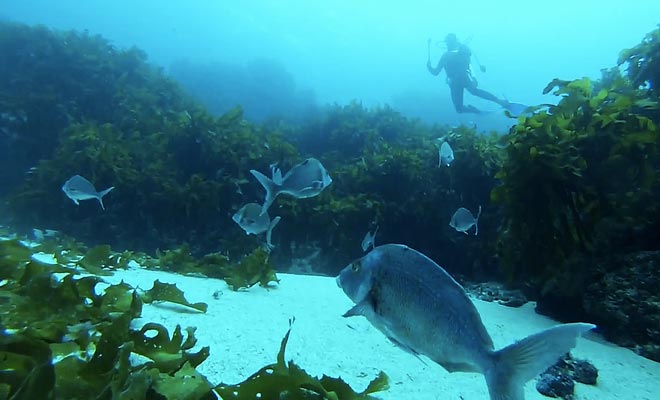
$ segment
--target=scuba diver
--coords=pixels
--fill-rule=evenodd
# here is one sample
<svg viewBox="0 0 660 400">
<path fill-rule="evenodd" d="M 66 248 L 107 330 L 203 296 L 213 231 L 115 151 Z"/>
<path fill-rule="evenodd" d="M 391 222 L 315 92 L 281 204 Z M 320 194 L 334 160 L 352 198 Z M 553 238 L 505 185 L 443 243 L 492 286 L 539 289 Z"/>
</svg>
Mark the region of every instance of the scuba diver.
<svg viewBox="0 0 660 400">
<path fill-rule="evenodd" d="M 437 76 L 444 68 L 447 76 L 447 82 L 450 88 L 451 98 L 455 108 L 458 113 L 473 113 L 480 114 L 483 112 L 476 107 L 469 105 L 464 105 L 464 89 L 476 96 L 496 103 L 507 110 L 511 104 L 506 99 L 500 99 L 491 93 L 477 87 L 478 83 L 471 73 L 470 64 L 472 53 L 468 46 L 459 42 L 455 34 L 449 33 L 445 38 L 445 42 L 448 50 L 442 55 L 435 68 L 432 67 L 430 57 L 430 49 L 431 39 L 428 40 L 429 54 L 427 64 L 427 68 L 432 75 Z M 485 73 L 485 67 L 480 66 L 481 71 Z"/>
</svg>

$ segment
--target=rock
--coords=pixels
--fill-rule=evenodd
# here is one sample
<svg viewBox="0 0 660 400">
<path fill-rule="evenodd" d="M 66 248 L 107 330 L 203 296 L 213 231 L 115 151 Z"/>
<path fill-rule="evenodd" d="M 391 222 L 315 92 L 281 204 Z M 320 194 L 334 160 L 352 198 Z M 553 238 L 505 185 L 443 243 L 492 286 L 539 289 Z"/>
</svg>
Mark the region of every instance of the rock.
<svg viewBox="0 0 660 400">
<path fill-rule="evenodd" d="M 562 373 L 550 373 L 546 372 L 546 373 L 541 374 L 536 383 L 537 391 L 543 395 L 555 398 L 559 397 L 565 400 L 572 400 L 574 391 L 574 381 L 568 376 Z"/>
<path fill-rule="evenodd" d="M 466 285 L 466 290 L 475 297 L 481 300 L 492 302 L 496 302 L 511 307 L 519 307 L 527 302 L 526 296 L 519 290 L 507 290 L 503 284 L 496 282 L 483 282 L 485 283 L 471 284 Z"/>
<path fill-rule="evenodd" d="M 660 362 L 660 293 L 657 289 L 660 285 L 660 251 L 650 252 L 644 251 L 621 256 L 596 260 L 592 277 L 584 292 L 582 304 L 589 321 L 598 325 L 599 330 L 609 341 L 631 348 L 641 355 Z"/>
<path fill-rule="evenodd" d="M 592 385 L 596 385 L 598 376 L 598 371 L 595 366 L 588 361 L 578 359 L 574 359 L 567 362 L 569 366 L 572 370 L 571 376 L 574 381 L 585 384 Z"/>
<path fill-rule="evenodd" d="M 595 366 L 586 360 L 572 358 L 571 354 L 567 354 L 559 360 L 540 375 L 536 385 L 537 391 L 546 396 L 553 397 L 559 397 L 566 400 L 573 400 L 574 383 L 579 382 L 584 384 L 595 385 L 597 381 L 598 372 Z"/>
</svg>

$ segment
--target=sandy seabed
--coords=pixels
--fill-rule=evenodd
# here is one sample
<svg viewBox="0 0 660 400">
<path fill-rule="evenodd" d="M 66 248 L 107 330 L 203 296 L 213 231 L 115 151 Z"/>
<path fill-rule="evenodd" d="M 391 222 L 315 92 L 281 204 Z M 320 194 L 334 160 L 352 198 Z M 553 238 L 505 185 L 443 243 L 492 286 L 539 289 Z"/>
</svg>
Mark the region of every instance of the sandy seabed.
<svg viewBox="0 0 660 400">
<path fill-rule="evenodd" d="M 241 382 L 262 367 L 275 362 L 281 341 L 289 326 L 289 319 L 295 318 L 285 357 L 315 376 L 327 375 L 343 379 L 359 392 L 382 370 L 390 376 L 390 390 L 374 394 L 382 400 L 407 399 L 415 400 L 436 399 L 477 400 L 488 399 L 485 381 L 479 373 L 448 373 L 443 368 L 429 360 L 422 361 L 396 347 L 362 317 L 342 318 L 342 314 L 353 305 L 336 284 L 334 278 L 302 275 L 279 274 L 280 283 L 272 289 L 257 287 L 237 292 L 231 291 L 223 280 L 185 276 L 133 267 L 103 278 L 110 283 L 125 281 L 133 286 L 146 290 L 151 288 L 154 280 L 176 284 L 191 302 L 206 302 L 209 306 L 207 313 L 192 312 L 166 304 L 144 305 L 143 318 L 134 323 L 153 322 L 164 324 L 171 332 L 177 323 L 184 327 L 195 326 L 199 346 L 211 346 L 211 356 L 197 368 L 212 384 Z M 576 399 L 591 400 L 626 399 L 655 400 L 660 399 L 660 364 L 639 356 L 630 350 L 607 342 L 595 333 L 588 333 L 571 353 L 576 357 L 590 360 L 599 370 L 597 386 L 575 384 Z M 511 308 L 497 304 L 473 300 L 498 349 L 526 336 L 556 324 L 553 320 L 535 313 L 533 302 L 518 308 Z M 537 392 L 534 379 L 525 385 L 526 400 L 549 399 Z"/>
</svg>

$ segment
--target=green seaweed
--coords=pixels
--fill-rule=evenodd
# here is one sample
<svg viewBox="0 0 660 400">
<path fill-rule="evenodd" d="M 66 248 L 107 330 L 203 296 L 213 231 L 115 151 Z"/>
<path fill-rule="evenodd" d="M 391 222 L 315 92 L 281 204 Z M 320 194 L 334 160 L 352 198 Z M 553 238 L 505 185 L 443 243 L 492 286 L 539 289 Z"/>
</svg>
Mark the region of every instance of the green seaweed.
<svg viewBox="0 0 660 400">
<path fill-rule="evenodd" d="M 224 276 L 223 278 L 232 290 L 238 290 L 242 288 L 248 288 L 258 284 L 263 287 L 270 287 L 271 282 L 280 282 L 277 277 L 275 271 L 269 261 L 269 254 L 264 248 L 259 247 L 236 264 L 226 267 L 223 271 Z"/>
<path fill-rule="evenodd" d="M 332 400 L 371 399 L 370 394 L 389 389 L 389 381 L 387 375 L 382 372 L 372 380 L 364 391 L 358 393 L 342 380 L 325 376 L 319 379 L 311 376 L 292 361 L 285 362 L 285 352 L 291 330 L 291 326 L 282 340 L 276 363 L 265 366 L 241 383 L 234 385 L 220 384 L 213 389 L 225 400 L 250 400 L 258 398 L 269 399 L 285 399 L 289 400 L 322 399 Z"/>
<path fill-rule="evenodd" d="M 640 110 L 640 104 L 650 107 L 657 107 L 619 75 L 609 70 L 606 81 L 594 82 L 586 78 L 570 81 L 555 79 L 543 90 L 562 97 L 558 104 L 519 118 L 519 122 L 505 138 L 507 142 L 505 162 L 496 176 L 502 183 L 492 191 L 491 199 L 503 206 L 503 218 L 499 244 L 502 266 L 512 280 L 528 281 L 543 294 L 552 291 L 574 295 L 580 289 L 585 271 L 569 267 L 571 258 L 608 252 L 620 238 L 633 234 L 634 230 L 650 229 L 654 224 L 647 216 L 657 214 L 659 204 L 654 199 L 660 188 L 657 177 L 660 159 L 657 125 Z"/>
<path fill-rule="evenodd" d="M 193 328 L 188 328 L 185 340 L 178 325 L 170 338 L 166 328 L 157 324 L 148 324 L 136 331 L 130 327 L 131 320 L 140 316 L 143 302 L 134 289 L 125 283 L 110 285 L 100 292 L 96 288 L 102 279 L 96 276 L 79 277 L 77 271 L 70 266 L 45 264 L 32 259 L 33 250 L 16 240 L 0 240 L 0 265 L 5 282 L 0 291 L 0 323 L 2 330 L 0 337 L 0 350 L 2 369 L 0 384 L 6 398 L 50 398 L 147 399 L 159 393 L 176 393 L 182 385 L 194 395 L 191 399 L 213 399 L 208 381 L 196 373 L 198 379 L 182 384 L 180 371 L 184 369 L 188 373 L 208 357 L 208 347 L 193 353 L 189 351 L 196 343 Z M 150 361 L 137 367 L 129 362 L 130 353 L 140 354 Z M 152 291 L 152 297 L 178 300 Z M 93 254 L 100 253 L 105 256 L 96 259 L 102 262 L 108 252 L 96 250 Z"/>
<path fill-rule="evenodd" d="M 188 245 L 183 244 L 177 248 L 163 251 L 157 250 L 156 254 L 158 265 L 161 269 L 181 273 L 191 273 L 198 272 L 199 266 L 198 260 L 194 258 L 190 252 Z"/>
<path fill-rule="evenodd" d="M 627 64 L 627 76 L 635 87 L 646 86 L 656 99 L 658 98 L 660 86 L 660 29 L 656 29 L 647 34 L 641 43 L 631 48 L 622 50 L 619 55 L 618 64 L 620 65 Z"/>
<path fill-rule="evenodd" d="M 284 363 L 284 353 L 290 330 L 282 341 L 277 364 L 265 367 L 259 373 L 233 388 L 221 385 L 215 388 L 195 368 L 207 359 L 210 353 L 209 346 L 192 351 L 197 344 L 194 328 L 186 328 L 185 335 L 178 324 L 171 334 L 165 326 L 155 323 L 146 323 L 140 329 L 131 328 L 131 321 L 141 316 L 143 303 L 170 301 L 205 312 L 207 307 L 204 303 L 190 304 L 176 286 L 155 281 L 153 288 L 141 294 L 124 282 L 97 289 L 103 281 L 101 277 L 90 275 L 80 277 L 74 266 L 40 263 L 33 259 L 34 251 L 16 239 L 0 240 L 0 269 L 4 283 L 0 290 L 0 391 L 4 398 L 138 399 L 212 399 L 219 395 L 223 398 L 253 398 L 248 394 L 255 390 L 265 393 L 289 393 L 286 398 L 296 399 L 314 393 L 333 399 L 367 399 L 369 394 L 387 388 L 387 377 L 381 373 L 362 393 L 357 393 L 341 380 L 324 376 L 320 379 L 309 376 L 292 362 Z M 259 248 L 234 267 L 235 288 L 258 283 L 267 284 L 277 278 L 264 266 L 268 264 L 268 253 Z M 108 246 L 101 246 L 87 252 L 86 269 L 92 261 L 106 263 L 112 256 Z M 206 264 L 226 267 L 226 258 L 216 254 L 206 257 Z M 135 363 L 135 355 L 142 357 Z"/>
<path fill-rule="evenodd" d="M 410 245 L 430 252 L 430 256 L 452 253 L 456 270 L 473 270 L 475 265 L 489 266 L 488 257 L 465 248 L 451 250 L 457 238 L 447 226 L 447 220 L 458 206 L 486 207 L 495 171 L 492 143 L 472 128 L 458 127 L 451 135 L 446 127 L 428 127 L 386 106 L 368 109 L 357 103 L 330 107 L 318 118 L 305 123 L 257 125 L 244 120 L 240 106 L 214 117 L 184 94 L 179 87 L 147 62 L 144 52 L 137 49 L 116 49 L 100 36 L 7 24 L 0 51 L 14 62 L 6 65 L 8 76 L 22 85 L 2 87 L 0 98 L 5 113 L 16 116 L 16 126 L 5 127 L 17 135 L 6 147 L 14 149 L 11 167 L 0 173 L 13 174 L 6 188 L 8 209 L 19 229 L 50 225 L 88 243 L 108 243 L 113 247 L 155 253 L 157 248 L 175 249 L 186 241 L 191 258 L 222 250 L 223 254 L 249 254 L 262 239 L 245 235 L 229 216 L 246 202 L 262 198 L 264 192 L 248 171 L 267 171 L 273 162 L 285 171 L 306 157 L 315 156 L 325 164 L 335 183 L 314 199 L 277 198 L 278 214 L 283 218 L 274 236 L 277 248 L 271 255 L 273 264 L 283 264 L 294 255 L 288 253 L 292 242 L 300 248 L 318 246 L 329 268 L 315 267 L 318 273 L 336 274 L 336 268 L 360 253 L 359 241 L 371 224 L 378 223 L 383 240 L 397 240 L 395 233 L 405 231 Z M 105 198 L 105 211 L 94 201 L 83 201 L 77 207 L 59 189 L 73 171 L 87 177 L 100 189 L 113 185 L 117 188 Z M 211 273 L 183 254 L 163 254 L 163 268 L 187 273 Z M 437 138 L 449 135 L 458 156 L 455 169 L 437 169 Z M 493 237 L 497 226 L 485 220 L 481 230 L 485 238 Z M 20 122 L 25 111 L 29 121 L 38 121 L 49 129 Z M 40 63 L 24 56 L 24 48 L 30 48 Z M 428 231 L 434 231 L 440 244 L 432 243 Z M 49 83 L 47 76 L 61 76 L 57 82 Z M 76 75 L 60 74 L 60 70 L 75 71 Z M 495 246 L 491 238 L 485 249 Z M 91 94 L 105 102 L 92 101 Z"/>
<path fill-rule="evenodd" d="M 130 255 L 125 255 L 113 253 L 109 245 L 99 245 L 89 249 L 81 259 L 77 263 L 77 264 L 91 273 L 98 275 L 109 275 L 111 274 L 110 270 L 121 268 L 121 269 L 125 269 L 130 259 Z"/>
<path fill-rule="evenodd" d="M 214 278 L 223 279 L 233 291 L 251 287 L 257 284 L 263 287 L 269 287 L 272 282 L 279 282 L 274 268 L 269 259 L 269 253 L 262 247 L 258 247 L 239 261 L 232 263 L 226 255 L 219 253 L 211 253 L 199 258 L 193 256 L 185 244 L 177 248 L 157 253 L 159 259 L 152 261 L 146 261 L 147 264 L 158 265 L 161 269 L 184 274 L 202 275 Z"/>
<path fill-rule="evenodd" d="M 150 359 L 161 373 L 173 373 L 177 371 L 187 363 L 194 368 L 203 362 L 209 355 L 210 348 L 207 346 L 202 348 L 196 353 L 187 352 L 198 342 L 194 336 L 195 328 L 191 327 L 187 328 L 187 336 L 184 341 L 181 331 L 181 327 L 177 325 L 170 339 L 167 329 L 163 325 L 152 323 L 147 323 L 138 331 L 133 331 L 131 334 L 135 345 L 133 351 Z M 154 336 L 151 332 L 155 332 Z"/>
<path fill-rule="evenodd" d="M 142 300 L 146 303 L 152 303 L 155 301 L 166 301 L 186 306 L 195 309 L 204 313 L 207 311 L 208 305 L 202 302 L 195 303 L 191 303 L 185 299 L 184 293 L 173 284 L 162 283 L 158 280 L 155 280 L 152 288 L 144 292 L 141 296 Z"/>
</svg>

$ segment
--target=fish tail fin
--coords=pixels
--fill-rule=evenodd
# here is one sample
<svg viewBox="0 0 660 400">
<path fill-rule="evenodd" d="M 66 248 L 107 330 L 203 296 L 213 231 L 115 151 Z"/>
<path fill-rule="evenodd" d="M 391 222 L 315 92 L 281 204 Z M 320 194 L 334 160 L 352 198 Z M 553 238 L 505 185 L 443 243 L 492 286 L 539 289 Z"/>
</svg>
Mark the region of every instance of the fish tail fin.
<svg viewBox="0 0 660 400">
<path fill-rule="evenodd" d="M 272 167 L 271 171 L 272 177 L 272 181 L 277 185 L 281 185 L 283 180 L 281 171 L 279 168 L 273 167 Z"/>
<path fill-rule="evenodd" d="M 263 174 L 258 171 L 254 170 L 250 170 L 250 172 L 266 190 L 266 194 L 261 213 L 263 215 L 268 209 L 275 199 L 278 193 L 277 188 L 279 185 L 269 178 Z"/>
<path fill-rule="evenodd" d="M 271 242 L 272 231 L 276 225 L 280 222 L 281 218 L 280 216 L 276 216 L 271 222 L 268 228 L 266 235 L 267 245 L 270 250 L 274 247 Z"/>
<path fill-rule="evenodd" d="M 476 215 L 475 222 L 475 236 L 478 235 L 478 222 L 482 211 L 482 207 L 483 206 L 479 205 L 478 210 L 477 217 Z"/>
<path fill-rule="evenodd" d="M 102 199 L 104 196 L 114 189 L 114 186 L 112 186 L 100 192 L 98 192 L 98 200 L 103 210 L 105 210 L 104 205 Z"/>
<path fill-rule="evenodd" d="M 493 353 L 493 366 L 485 371 L 485 375 L 491 400 L 524 400 L 523 387 L 525 383 L 545 370 L 576 345 L 576 339 L 582 334 L 594 328 L 596 325 L 585 323 L 572 323 L 558 325 L 527 337 L 498 351 Z"/>
</svg>

